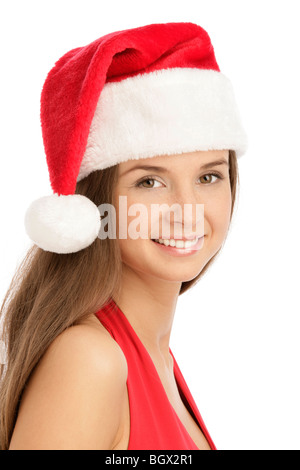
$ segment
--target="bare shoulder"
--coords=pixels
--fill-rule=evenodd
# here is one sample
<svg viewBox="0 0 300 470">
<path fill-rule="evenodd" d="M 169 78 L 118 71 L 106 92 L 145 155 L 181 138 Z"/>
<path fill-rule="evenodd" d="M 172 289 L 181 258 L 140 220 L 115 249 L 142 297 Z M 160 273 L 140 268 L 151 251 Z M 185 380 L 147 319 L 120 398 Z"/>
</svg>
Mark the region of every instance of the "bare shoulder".
<svg viewBox="0 0 300 470">
<path fill-rule="evenodd" d="M 122 381 L 127 380 L 127 363 L 123 352 L 116 342 L 95 316 L 92 316 L 83 323 L 69 328 L 57 337 L 53 342 L 45 355 L 44 361 L 53 362 L 64 363 L 66 360 L 66 366 L 69 361 L 74 364 L 90 369 L 90 372 L 97 372 L 101 375 L 92 374 L 96 381 L 99 377 L 103 378 L 103 374 L 108 374 Z"/>
<path fill-rule="evenodd" d="M 87 322 L 71 327 L 58 336 L 52 343 L 39 363 L 31 377 L 22 399 L 18 417 L 12 438 L 10 449 L 112 449 L 115 444 L 118 433 L 126 389 L 126 384 L 128 371 L 125 356 L 118 345 L 96 318 L 91 317 Z"/>
</svg>

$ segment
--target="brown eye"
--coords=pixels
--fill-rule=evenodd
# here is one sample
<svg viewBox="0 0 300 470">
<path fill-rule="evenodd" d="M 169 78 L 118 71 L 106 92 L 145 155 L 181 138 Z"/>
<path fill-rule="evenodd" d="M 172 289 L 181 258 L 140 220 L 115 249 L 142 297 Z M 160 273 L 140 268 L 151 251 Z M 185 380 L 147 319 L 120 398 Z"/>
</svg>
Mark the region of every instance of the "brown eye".
<svg viewBox="0 0 300 470">
<path fill-rule="evenodd" d="M 154 180 L 152 179 L 146 179 L 139 183 L 144 186 L 144 183 L 148 183 L 143 187 L 151 187 L 152 189 Z"/>
<path fill-rule="evenodd" d="M 162 184 L 159 181 L 153 178 L 146 178 L 136 184 L 135 186 L 137 187 L 141 187 L 146 189 L 150 189 L 154 188 L 155 181 L 156 182 L 160 184 Z"/>
<path fill-rule="evenodd" d="M 208 184 L 212 182 L 213 181 L 211 181 L 213 177 L 217 178 L 218 179 L 222 179 L 224 178 L 219 175 L 214 173 L 208 173 L 210 174 L 203 175 L 203 176 L 198 179 L 201 180 L 201 178 L 205 181 L 203 181 L 204 184 Z"/>
</svg>

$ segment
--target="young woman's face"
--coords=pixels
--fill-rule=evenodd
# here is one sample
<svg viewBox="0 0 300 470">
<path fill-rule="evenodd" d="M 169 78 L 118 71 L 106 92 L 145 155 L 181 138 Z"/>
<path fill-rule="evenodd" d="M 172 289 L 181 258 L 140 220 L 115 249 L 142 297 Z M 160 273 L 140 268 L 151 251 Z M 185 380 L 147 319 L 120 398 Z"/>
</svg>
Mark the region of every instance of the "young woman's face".
<svg viewBox="0 0 300 470">
<path fill-rule="evenodd" d="M 199 274 L 207 263 L 221 247 L 226 237 L 229 228 L 232 199 L 229 175 L 229 150 L 219 150 L 217 151 L 200 151 L 175 155 L 167 155 L 128 161 L 118 165 L 118 181 L 116 189 L 116 199 L 117 237 L 119 241 L 123 263 L 137 273 L 149 274 L 162 280 L 185 282 L 192 280 Z M 166 247 L 155 242 L 150 238 L 164 238 L 180 240 L 197 231 L 197 236 L 203 236 L 196 245 L 192 246 L 189 250 Z M 146 230 L 146 237 L 133 239 L 132 235 L 134 226 L 138 233 L 137 218 Z M 132 204 L 142 204 L 143 212 L 137 212 L 132 215 L 124 214 L 125 200 L 128 212 Z M 119 215 L 123 215 L 122 230 L 126 230 L 126 238 L 119 238 Z M 170 235 L 166 237 L 164 232 L 162 219 L 169 221 Z M 153 213 L 153 204 L 161 205 L 165 203 L 165 210 L 158 213 Z M 184 221 L 184 204 L 188 204 L 192 210 Z M 133 169 L 142 165 L 156 166 L 162 169 Z M 159 222 L 159 237 L 153 237 L 153 227 Z M 171 209 L 172 204 L 177 204 L 182 211 L 174 214 Z M 197 204 L 202 206 L 202 211 L 196 212 Z M 181 229 L 181 237 L 175 234 L 179 229 Z M 121 205 L 119 196 L 123 196 Z M 213 163 L 223 161 L 221 164 Z M 189 226 L 185 227 L 189 221 Z"/>
</svg>

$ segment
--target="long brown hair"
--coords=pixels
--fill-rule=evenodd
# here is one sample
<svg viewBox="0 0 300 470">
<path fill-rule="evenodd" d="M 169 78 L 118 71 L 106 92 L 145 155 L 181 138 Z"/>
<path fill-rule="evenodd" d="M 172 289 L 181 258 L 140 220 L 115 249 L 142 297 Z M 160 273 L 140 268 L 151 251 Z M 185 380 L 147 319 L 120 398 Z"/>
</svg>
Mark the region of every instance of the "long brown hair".
<svg viewBox="0 0 300 470">
<path fill-rule="evenodd" d="M 109 299 L 119 295 L 121 286 L 122 261 L 117 239 L 109 238 L 103 239 L 97 238 L 94 243 L 87 248 L 76 253 L 60 254 L 45 251 L 34 245 L 28 251 L 16 270 L 2 304 L 0 311 L 0 319 L 3 319 L 3 331 L 2 338 L 6 346 L 7 360 L 5 365 L 0 366 L 0 450 L 8 449 L 24 388 L 33 370 L 50 345 L 58 335 L 71 326 L 79 323 L 87 316 L 103 307 Z M 105 203 L 115 204 L 114 196 L 117 179 L 117 165 L 106 169 L 95 171 L 76 184 L 76 194 L 85 195 L 98 206 Z M 238 170 L 235 152 L 229 151 L 229 167 L 232 198 L 231 218 L 233 213 L 238 177 Z M 179 296 L 193 286 L 207 270 L 220 250 L 210 260 L 198 276 L 191 281 L 182 283 Z"/>
</svg>

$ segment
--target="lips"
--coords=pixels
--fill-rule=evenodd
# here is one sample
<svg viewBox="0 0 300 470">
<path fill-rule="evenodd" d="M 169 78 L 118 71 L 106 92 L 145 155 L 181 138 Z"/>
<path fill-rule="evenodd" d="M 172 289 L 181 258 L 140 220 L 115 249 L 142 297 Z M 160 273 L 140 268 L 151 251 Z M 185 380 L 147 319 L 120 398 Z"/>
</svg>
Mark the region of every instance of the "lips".
<svg viewBox="0 0 300 470">
<path fill-rule="evenodd" d="M 153 240 L 153 241 L 158 239 L 169 240 L 173 239 L 176 240 L 181 240 L 186 241 L 198 239 L 203 237 L 203 233 L 202 235 L 196 235 L 186 236 L 181 238 L 171 237 L 173 236 L 167 237 L 157 237 L 154 239 L 150 239 Z"/>
<path fill-rule="evenodd" d="M 160 250 L 168 255 L 177 256 L 190 256 L 196 254 L 203 246 L 204 236 L 197 239 L 194 237 L 194 241 L 188 240 L 190 241 L 182 242 L 185 246 L 174 246 L 174 239 L 170 239 L 170 243 L 166 243 L 160 242 L 157 239 L 151 240 L 158 248 Z M 164 240 L 169 240 L 168 238 Z M 178 240 L 175 241 L 178 242 Z M 189 244 L 189 246 L 186 245 Z"/>
<path fill-rule="evenodd" d="M 170 246 L 171 248 L 184 249 L 189 249 L 196 245 L 203 236 L 197 237 L 193 236 L 192 238 L 191 235 L 188 239 L 187 237 L 181 238 L 166 238 L 166 237 L 155 239 L 151 239 L 152 242 L 158 243 L 167 247 Z"/>
</svg>

